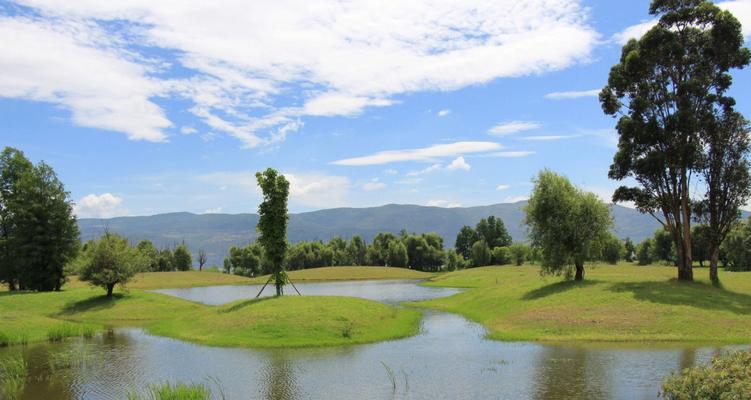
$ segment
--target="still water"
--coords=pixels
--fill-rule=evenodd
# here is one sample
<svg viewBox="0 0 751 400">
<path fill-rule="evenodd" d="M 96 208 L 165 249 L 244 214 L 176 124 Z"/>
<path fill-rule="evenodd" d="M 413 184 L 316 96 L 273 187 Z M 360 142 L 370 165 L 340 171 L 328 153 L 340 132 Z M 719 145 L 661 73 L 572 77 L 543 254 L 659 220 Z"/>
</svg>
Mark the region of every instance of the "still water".
<svg viewBox="0 0 751 400">
<path fill-rule="evenodd" d="M 672 371 L 706 361 L 722 349 L 715 348 L 605 348 L 598 346 L 563 347 L 529 343 L 511 343 L 486 340 L 483 327 L 454 314 L 426 312 L 419 335 L 405 339 L 365 345 L 331 348 L 270 350 L 208 347 L 150 335 L 138 329 L 115 329 L 90 339 L 79 339 L 60 344 L 43 344 L 0 350 L 0 357 L 21 351 L 30 363 L 31 373 L 22 399 L 122 399 L 128 392 L 143 390 L 148 384 L 169 381 L 204 383 L 220 398 L 220 388 L 227 399 L 587 399 L 655 399 L 663 376 Z M 385 282 L 380 281 L 298 285 L 302 292 L 333 295 L 361 295 L 386 301 L 400 297 L 407 300 L 416 299 L 409 291 L 426 289 L 423 295 L 444 296 L 452 293 L 418 286 L 416 282 Z M 237 300 L 245 288 L 254 297 L 258 290 L 233 286 L 234 295 L 228 295 L 227 288 L 180 289 L 170 293 L 210 303 L 222 303 L 207 292 Z M 47 365 L 50 354 L 70 349 L 86 354 L 84 361 L 69 369 L 51 373 Z M 387 370 L 393 371 L 394 381 L 390 379 Z M 380 299 L 375 289 L 384 293 Z"/>
</svg>

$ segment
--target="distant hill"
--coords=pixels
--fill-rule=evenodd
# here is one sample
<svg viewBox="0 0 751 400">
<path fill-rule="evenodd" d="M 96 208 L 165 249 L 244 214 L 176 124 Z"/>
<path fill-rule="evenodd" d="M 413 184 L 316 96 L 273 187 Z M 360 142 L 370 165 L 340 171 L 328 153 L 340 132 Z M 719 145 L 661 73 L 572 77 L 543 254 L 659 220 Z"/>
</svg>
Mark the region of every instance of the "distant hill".
<svg viewBox="0 0 751 400">
<path fill-rule="evenodd" d="M 523 225 L 523 208 L 527 202 L 516 202 L 464 208 L 447 208 L 393 204 L 368 208 L 338 208 L 295 214 L 291 214 L 288 235 L 290 242 L 306 240 L 328 240 L 336 235 L 346 238 L 359 234 L 368 242 L 379 232 L 399 233 L 402 229 L 412 232 L 435 232 L 443 237 L 447 246 L 453 246 L 456 234 L 463 225 L 474 226 L 481 218 L 494 215 L 502 219 L 514 240 L 521 241 L 526 240 L 526 229 Z M 150 239 L 157 247 L 172 246 L 184 241 L 194 253 L 200 248 L 206 249 L 210 265 L 220 266 L 229 246 L 246 244 L 254 241 L 257 234 L 255 230 L 258 219 L 258 214 L 195 214 L 184 212 L 136 217 L 122 217 L 107 219 L 82 219 L 78 220 L 82 241 L 97 238 L 106 230 L 123 235 L 135 242 L 144 239 Z M 660 226 L 652 217 L 622 206 L 612 205 L 611 209 L 615 222 L 614 233 L 621 238 L 629 237 L 637 242 L 651 235 Z"/>
</svg>

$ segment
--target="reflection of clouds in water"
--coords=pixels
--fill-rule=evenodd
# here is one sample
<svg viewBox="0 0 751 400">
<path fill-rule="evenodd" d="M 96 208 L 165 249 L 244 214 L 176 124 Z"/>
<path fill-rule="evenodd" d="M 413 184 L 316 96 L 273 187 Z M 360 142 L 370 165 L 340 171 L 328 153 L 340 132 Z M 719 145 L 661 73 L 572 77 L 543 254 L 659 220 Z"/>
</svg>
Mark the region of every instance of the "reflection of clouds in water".
<svg viewBox="0 0 751 400">
<path fill-rule="evenodd" d="M 491 341 L 484 339 L 486 332 L 483 327 L 454 314 L 426 311 L 419 334 L 409 338 L 372 344 L 326 348 L 290 349 L 253 349 L 208 347 L 150 335 L 138 329 L 118 329 L 87 341 L 75 340 L 59 344 L 33 344 L 23 348 L 33 374 L 23 398 L 32 400 L 59 399 L 121 399 L 133 390 L 144 391 L 150 383 L 177 382 L 211 384 L 207 379 L 212 377 L 220 381 L 227 398 L 236 399 L 391 399 L 518 398 L 555 399 L 580 398 L 655 399 L 663 375 L 708 360 L 719 350 L 714 348 L 693 349 L 617 348 L 613 345 L 560 347 L 528 343 Z M 34 378 L 42 375 L 49 351 L 57 351 L 73 343 L 87 342 L 97 361 L 96 368 L 72 368 L 56 380 Z M 396 373 L 397 388 L 395 392 L 382 364 L 387 364 Z M 0 348 L 0 358 L 19 350 Z M 407 290 L 397 285 L 389 294 Z"/>
</svg>

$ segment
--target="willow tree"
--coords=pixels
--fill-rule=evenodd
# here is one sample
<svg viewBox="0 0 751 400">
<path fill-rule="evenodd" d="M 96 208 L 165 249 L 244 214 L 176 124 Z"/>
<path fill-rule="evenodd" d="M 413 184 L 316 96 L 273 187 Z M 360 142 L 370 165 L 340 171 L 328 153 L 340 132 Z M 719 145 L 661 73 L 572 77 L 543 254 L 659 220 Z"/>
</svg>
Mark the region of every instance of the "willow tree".
<svg viewBox="0 0 751 400">
<path fill-rule="evenodd" d="M 525 208 L 526 216 L 525 222 L 529 228 L 532 244 L 541 250 L 541 274 L 556 275 L 564 275 L 567 279 L 573 276 L 575 280 L 584 280 L 584 262 L 591 257 L 596 247 L 609 233 L 609 229 L 612 225 L 612 219 L 609 208 L 594 193 L 585 192 L 577 188 L 566 178 L 546 169 L 540 172 L 534 183 L 534 188 L 528 204 Z"/>
<path fill-rule="evenodd" d="M 743 41 L 738 22 L 729 12 L 723 11 L 707 0 L 652 0 L 649 13 L 660 18 L 658 23 L 639 39 L 632 39 L 623 47 L 620 62 L 611 68 L 607 86 L 600 92 L 600 101 L 606 114 L 620 117 L 616 126 L 619 136 L 618 150 L 609 171 L 609 177 L 616 180 L 633 179 L 639 186 L 618 188 L 612 197 L 615 202 L 632 201 L 639 211 L 651 214 L 669 231 L 676 248 L 679 280 L 693 280 L 690 225 L 692 217 L 691 193 L 692 181 L 702 168 L 703 141 L 700 134 L 710 123 L 718 108 L 731 109 L 735 100 L 725 95 L 732 81 L 728 71 L 745 66 L 749 60 L 748 50 L 742 47 Z"/>
<path fill-rule="evenodd" d="M 256 177 L 263 194 L 263 200 L 258 207 L 260 219 L 256 227 L 260 233 L 258 241 L 264 249 L 264 253 L 269 264 L 276 289 L 276 296 L 283 296 L 283 288 L 287 281 L 287 277 L 284 267 L 284 261 L 288 247 L 287 238 L 288 212 L 287 208 L 289 189 L 289 183 L 285 177 L 272 168 L 269 168 L 263 172 L 256 173 Z"/>
</svg>

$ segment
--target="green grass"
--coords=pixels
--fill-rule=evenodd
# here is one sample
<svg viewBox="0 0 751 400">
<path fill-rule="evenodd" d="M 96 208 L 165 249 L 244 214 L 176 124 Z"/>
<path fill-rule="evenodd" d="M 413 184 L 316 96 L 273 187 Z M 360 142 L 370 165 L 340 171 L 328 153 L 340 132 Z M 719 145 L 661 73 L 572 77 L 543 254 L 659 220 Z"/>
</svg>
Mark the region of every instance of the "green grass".
<svg viewBox="0 0 751 400">
<path fill-rule="evenodd" d="M 617 266 L 588 266 L 584 283 L 567 282 L 555 277 L 541 278 L 537 266 L 510 267 L 488 267 L 453 272 L 436 277 L 427 285 L 468 288 L 464 292 L 447 298 L 415 303 L 420 306 L 458 313 L 485 326 L 491 338 L 502 340 L 563 341 L 588 341 L 629 342 L 660 341 L 722 343 L 751 343 L 751 273 L 721 273 L 722 288 L 712 287 L 707 278 L 707 270 L 695 270 L 697 283 L 685 283 L 674 280 L 676 272 L 675 268 L 650 266 L 644 267 L 622 264 Z"/>
<path fill-rule="evenodd" d="M 146 396 L 141 396 L 135 393 L 128 394 L 128 400 L 208 400 L 211 395 L 210 390 L 205 386 L 201 384 L 167 383 L 149 386 Z"/>
<path fill-rule="evenodd" d="M 279 347 L 319 346 L 363 343 L 397 338 L 415 334 L 419 329 L 420 311 L 386 305 L 363 299 L 340 297 L 301 297 L 297 296 L 236 302 L 228 305 L 212 306 L 196 303 L 170 296 L 138 290 L 116 293 L 111 299 L 103 295 L 103 290 L 94 288 L 82 288 L 46 293 L 0 293 L 0 335 L 12 343 L 18 343 L 12 338 L 21 338 L 30 342 L 49 340 L 57 341 L 72 336 L 86 336 L 105 326 L 126 326 L 141 327 L 152 333 L 210 345 L 228 346 Z"/>
</svg>

